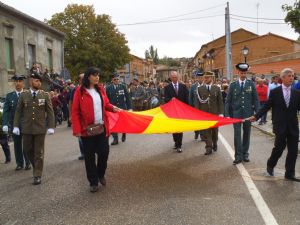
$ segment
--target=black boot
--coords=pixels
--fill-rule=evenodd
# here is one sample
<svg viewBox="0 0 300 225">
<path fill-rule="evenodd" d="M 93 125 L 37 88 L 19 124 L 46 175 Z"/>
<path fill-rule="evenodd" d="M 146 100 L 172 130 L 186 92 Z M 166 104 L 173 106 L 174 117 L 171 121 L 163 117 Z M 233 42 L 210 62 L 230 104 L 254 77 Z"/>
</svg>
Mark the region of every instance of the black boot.
<svg viewBox="0 0 300 225">
<path fill-rule="evenodd" d="M 122 139 L 122 142 L 125 142 L 126 140 L 126 134 L 124 132 L 122 135 L 121 141 Z"/>
<path fill-rule="evenodd" d="M 112 145 L 117 145 L 118 144 L 118 140 L 116 139 L 115 138 L 111 144 Z"/>
</svg>

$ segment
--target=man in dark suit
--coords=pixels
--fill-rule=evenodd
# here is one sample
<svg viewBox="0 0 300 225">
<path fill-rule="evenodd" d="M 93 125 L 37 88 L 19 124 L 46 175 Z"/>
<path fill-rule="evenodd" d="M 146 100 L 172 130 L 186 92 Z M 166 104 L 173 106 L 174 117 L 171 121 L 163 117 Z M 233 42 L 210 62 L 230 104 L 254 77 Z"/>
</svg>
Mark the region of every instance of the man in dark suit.
<svg viewBox="0 0 300 225">
<path fill-rule="evenodd" d="M 176 71 L 171 71 L 170 78 L 172 82 L 167 86 L 165 88 L 165 102 L 169 102 L 172 98 L 175 98 L 187 104 L 189 103 L 189 92 L 187 88 L 184 84 L 178 82 L 178 75 Z M 183 133 L 174 133 L 173 135 L 173 139 L 175 143 L 175 144 L 174 148 L 180 153 L 182 152 L 182 143 Z"/>
<path fill-rule="evenodd" d="M 270 92 L 269 98 L 263 107 L 253 116 L 248 119 L 253 122 L 257 120 L 272 107 L 272 113 L 273 131 L 275 135 L 275 140 L 274 147 L 272 151 L 271 155 L 267 162 L 267 171 L 269 175 L 274 176 L 274 169 L 286 146 L 288 151 L 286 159 L 285 167 L 286 171 L 285 174 L 285 178 L 288 180 L 300 182 L 300 179 L 295 177 L 295 166 L 298 153 L 299 127 L 297 113 L 300 109 L 300 91 L 290 88 L 294 80 L 294 72 L 291 68 L 287 68 L 283 69 L 280 76 L 282 80 L 282 85 L 274 89 Z"/>
<path fill-rule="evenodd" d="M 4 105 L 3 114 L 3 132 L 7 134 L 11 134 L 13 129 L 14 117 L 16 109 L 17 104 L 20 96 L 23 91 L 24 87 L 24 82 L 25 76 L 23 75 L 14 75 L 12 78 L 14 81 L 15 90 L 7 94 L 6 97 Z M 29 160 L 25 153 L 23 152 L 22 139 L 22 135 L 14 135 L 13 133 L 14 150 L 15 154 L 16 164 L 17 165 L 15 170 L 18 171 L 24 168 L 24 163 L 25 165 L 25 170 L 29 170 L 31 168 Z"/>
</svg>

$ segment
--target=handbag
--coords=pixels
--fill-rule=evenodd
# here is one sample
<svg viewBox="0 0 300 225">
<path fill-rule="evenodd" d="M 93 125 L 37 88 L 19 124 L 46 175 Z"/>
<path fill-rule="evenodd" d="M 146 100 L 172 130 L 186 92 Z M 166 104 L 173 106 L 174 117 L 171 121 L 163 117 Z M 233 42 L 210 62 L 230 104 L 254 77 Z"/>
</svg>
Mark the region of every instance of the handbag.
<svg viewBox="0 0 300 225">
<path fill-rule="evenodd" d="M 87 126 L 87 136 L 94 136 L 102 134 L 104 131 L 104 125 L 102 124 L 94 124 Z"/>
</svg>

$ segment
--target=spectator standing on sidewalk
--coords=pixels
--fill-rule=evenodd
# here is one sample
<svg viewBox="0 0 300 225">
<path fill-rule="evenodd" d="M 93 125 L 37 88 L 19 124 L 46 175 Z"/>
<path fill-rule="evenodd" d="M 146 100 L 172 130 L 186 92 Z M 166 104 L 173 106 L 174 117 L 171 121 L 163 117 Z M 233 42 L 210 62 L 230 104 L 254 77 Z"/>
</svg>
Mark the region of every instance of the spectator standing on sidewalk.
<svg viewBox="0 0 300 225">
<path fill-rule="evenodd" d="M 268 98 L 268 86 L 264 84 L 264 80 L 260 78 L 258 78 L 256 88 L 260 104 L 261 109 L 267 100 Z M 261 121 L 260 119 L 259 125 L 262 125 L 266 123 L 267 121 L 266 122 L 267 113 L 265 113 L 265 114 L 261 116 Z"/>
</svg>

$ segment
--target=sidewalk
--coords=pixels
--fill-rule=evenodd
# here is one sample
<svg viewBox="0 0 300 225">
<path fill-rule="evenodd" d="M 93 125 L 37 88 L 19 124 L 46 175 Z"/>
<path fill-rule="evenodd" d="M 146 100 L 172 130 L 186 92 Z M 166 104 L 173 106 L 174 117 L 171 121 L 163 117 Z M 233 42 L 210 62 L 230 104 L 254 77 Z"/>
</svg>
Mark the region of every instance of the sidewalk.
<svg viewBox="0 0 300 225">
<path fill-rule="evenodd" d="M 273 129 L 271 117 L 271 113 L 269 112 L 268 111 L 267 118 L 267 123 L 262 125 L 257 124 L 260 122 L 256 121 L 258 122 L 254 122 L 253 121 L 252 126 L 258 129 L 264 133 L 265 133 L 273 137 L 276 135 L 273 133 Z M 298 147 L 298 154 L 300 154 L 300 150 Z M 300 138 L 299 141 L 300 143 Z M 300 125 L 299 126 L 300 128 Z"/>
</svg>

